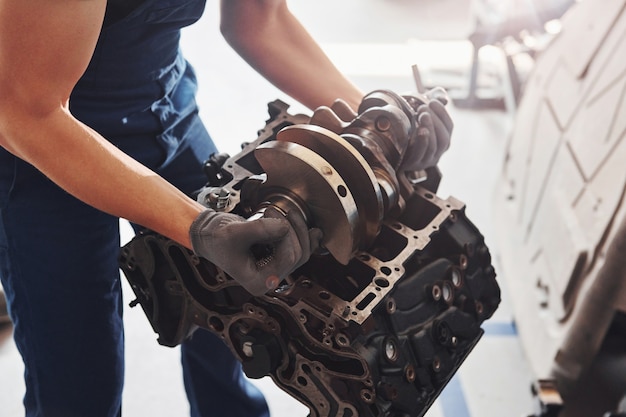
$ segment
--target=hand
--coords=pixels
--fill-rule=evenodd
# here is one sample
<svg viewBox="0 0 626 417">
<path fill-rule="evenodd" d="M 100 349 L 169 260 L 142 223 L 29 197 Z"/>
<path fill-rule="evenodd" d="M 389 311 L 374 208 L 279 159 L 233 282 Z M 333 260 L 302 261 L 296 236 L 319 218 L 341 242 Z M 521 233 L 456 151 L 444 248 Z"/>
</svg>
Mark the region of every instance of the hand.
<svg viewBox="0 0 626 417">
<path fill-rule="evenodd" d="M 303 218 L 292 213 L 286 217 L 275 211 L 267 210 L 263 217 L 249 221 L 235 214 L 218 212 L 208 209 L 201 213 L 191 225 L 190 234 L 193 249 L 196 254 L 208 260 L 223 270 L 253 295 L 258 296 L 276 288 L 282 279 L 307 261 L 312 251 L 316 249 L 321 237 L 319 229 L 308 230 Z"/>
<path fill-rule="evenodd" d="M 416 135 L 414 135 L 407 149 L 401 168 L 405 170 L 421 170 L 430 167 L 435 166 L 438 162 L 441 156 L 449 147 L 453 126 L 453 122 L 445 108 L 448 100 L 444 90 L 440 88 L 435 88 L 424 94 L 431 100 L 426 104 L 419 105 L 416 110 L 418 126 L 418 130 Z"/>
</svg>

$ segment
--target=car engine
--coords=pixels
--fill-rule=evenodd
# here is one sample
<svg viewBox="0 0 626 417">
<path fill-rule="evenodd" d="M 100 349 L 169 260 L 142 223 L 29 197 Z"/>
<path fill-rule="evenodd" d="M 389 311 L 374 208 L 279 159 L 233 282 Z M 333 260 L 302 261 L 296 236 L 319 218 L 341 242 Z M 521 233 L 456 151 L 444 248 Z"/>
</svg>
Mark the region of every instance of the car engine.
<svg viewBox="0 0 626 417">
<path fill-rule="evenodd" d="M 141 232 L 120 251 L 120 265 L 137 298 L 131 305 L 141 305 L 162 345 L 177 346 L 200 326 L 220 336 L 240 361 L 249 378 L 271 377 L 278 386 L 309 408 L 311 417 L 422 417 L 483 334 L 480 323 L 492 316 L 501 299 L 488 249 L 480 232 L 465 216 L 463 203 L 452 197 L 443 199 L 435 195 L 441 178 L 438 168 L 406 173 L 400 168 L 407 149 L 418 135 L 416 108 L 430 99 L 422 94 L 404 95 L 381 89 L 366 95 L 356 113 L 340 100 L 331 107 L 320 107 L 311 116 L 288 113 L 288 105 L 278 100 L 269 104 L 269 118 L 254 141 L 242 144 L 242 151 L 234 156 L 213 154 L 204 166 L 209 182 L 196 195 L 198 201 L 210 208 L 234 213 L 251 220 L 270 210 L 286 215 L 295 209 L 309 225 L 324 232 L 320 248 L 275 289 L 258 298 L 251 295 L 230 276 L 172 240 L 150 231 Z"/>
</svg>

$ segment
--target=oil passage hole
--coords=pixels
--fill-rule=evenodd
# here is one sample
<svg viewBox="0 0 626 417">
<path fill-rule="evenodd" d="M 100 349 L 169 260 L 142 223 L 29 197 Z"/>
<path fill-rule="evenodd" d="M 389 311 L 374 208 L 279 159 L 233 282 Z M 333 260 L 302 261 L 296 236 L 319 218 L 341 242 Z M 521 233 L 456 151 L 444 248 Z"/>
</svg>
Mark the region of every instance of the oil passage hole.
<svg viewBox="0 0 626 417">
<path fill-rule="evenodd" d="M 370 293 L 362 299 L 357 305 L 356 308 L 359 310 L 364 310 L 376 297 L 375 293 Z"/>
<path fill-rule="evenodd" d="M 388 276 L 392 273 L 391 269 L 388 267 L 381 267 L 380 269 L 382 273 Z"/>
<path fill-rule="evenodd" d="M 320 299 L 324 300 L 328 300 L 330 299 L 330 295 L 329 293 L 325 291 L 322 291 L 318 294 Z"/>
<path fill-rule="evenodd" d="M 345 186 L 341 185 L 337 187 L 337 191 L 340 196 L 342 197 L 346 197 L 347 195 L 347 190 Z"/>
<path fill-rule="evenodd" d="M 389 282 L 387 279 L 380 277 L 375 279 L 375 284 L 380 287 L 385 288 L 389 286 Z"/>
<path fill-rule="evenodd" d="M 224 330 L 224 325 L 222 321 L 218 318 L 214 316 L 208 320 L 208 322 L 209 326 L 215 331 L 220 332 Z"/>
</svg>

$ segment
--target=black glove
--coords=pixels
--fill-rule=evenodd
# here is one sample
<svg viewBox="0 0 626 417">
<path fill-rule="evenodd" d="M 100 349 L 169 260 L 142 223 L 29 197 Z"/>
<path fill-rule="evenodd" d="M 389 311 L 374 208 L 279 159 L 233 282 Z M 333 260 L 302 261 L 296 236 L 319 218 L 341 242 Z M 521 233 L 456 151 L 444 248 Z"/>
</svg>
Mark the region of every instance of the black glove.
<svg viewBox="0 0 626 417">
<path fill-rule="evenodd" d="M 198 215 L 190 227 L 190 236 L 193 250 L 198 255 L 208 260 L 226 272 L 249 292 L 257 297 L 276 287 L 287 275 L 307 261 L 312 251 L 316 249 L 321 237 L 319 229 L 308 230 L 303 218 L 299 215 L 291 214 L 286 218 L 276 211 L 267 210 L 263 217 L 249 221 L 235 214 L 214 211 L 209 208 Z"/>
<path fill-rule="evenodd" d="M 420 170 L 434 166 L 438 163 L 440 157 L 449 148 L 453 126 L 453 122 L 448 113 L 445 107 L 448 101 L 447 96 L 444 89 L 439 88 L 433 88 L 424 95 L 431 100 L 426 104 L 420 105 L 416 110 L 417 116 L 417 120 L 419 127 L 416 135 L 414 135 L 408 147 L 401 167 L 405 170 Z"/>
</svg>

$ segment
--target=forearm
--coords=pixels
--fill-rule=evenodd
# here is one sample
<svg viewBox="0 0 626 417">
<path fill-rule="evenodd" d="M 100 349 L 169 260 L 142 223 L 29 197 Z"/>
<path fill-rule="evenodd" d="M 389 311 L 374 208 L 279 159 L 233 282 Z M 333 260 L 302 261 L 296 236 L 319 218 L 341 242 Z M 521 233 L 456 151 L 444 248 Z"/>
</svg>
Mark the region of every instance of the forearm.
<svg viewBox="0 0 626 417">
<path fill-rule="evenodd" d="M 76 120 L 62 107 L 45 114 L 36 114 L 21 110 L 4 107 L 0 115 L 0 145 L 20 158 L 32 164 L 59 186 L 77 198 L 103 211 L 135 222 L 165 235 L 188 247 L 190 243 L 188 234 L 189 226 L 203 207 L 185 195 L 153 172 L 126 155 L 95 132 Z"/>
<path fill-rule="evenodd" d="M 329 106 L 339 97 L 356 109 L 364 94 L 340 72 L 302 25 L 290 12 L 283 1 L 256 2 L 231 0 L 224 0 L 222 4 L 222 32 L 229 43 L 248 63 L 267 79 L 283 91 L 311 109 L 324 105 Z M 266 3 L 275 4 L 269 7 Z"/>
</svg>

